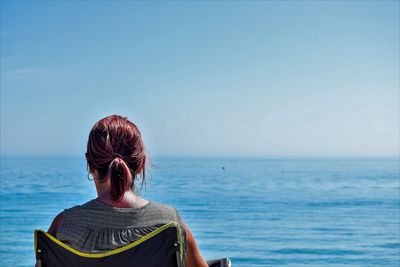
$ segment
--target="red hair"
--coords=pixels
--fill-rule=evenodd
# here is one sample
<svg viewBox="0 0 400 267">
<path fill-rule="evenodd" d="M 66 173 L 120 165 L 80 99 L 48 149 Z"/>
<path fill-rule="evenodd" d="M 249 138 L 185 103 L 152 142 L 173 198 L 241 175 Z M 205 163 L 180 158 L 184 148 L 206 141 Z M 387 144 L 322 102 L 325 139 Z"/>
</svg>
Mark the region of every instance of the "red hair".
<svg viewBox="0 0 400 267">
<path fill-rule="evenodd" d="M 126 117 L 122 117 L 118 115 L 110 115 L 97 122 L 93 127 L 90 132 L 87 145 L 87 151 L 85 154 L 87 161 L 89 170 L 96 169 L 99 173 L 100 182 L 104 182 L 108 177 L 110 180 L 112 197 L 116 200 L 120 200 L 128 189 L 130 182 L 134 185 L 134 181 L 137 175 L 140 176 L 143 184 L 145 177 L 145 167 L 147 158 L 144 146 L 140 132 L 136 125 L 129 121 Z"/>
</svg>

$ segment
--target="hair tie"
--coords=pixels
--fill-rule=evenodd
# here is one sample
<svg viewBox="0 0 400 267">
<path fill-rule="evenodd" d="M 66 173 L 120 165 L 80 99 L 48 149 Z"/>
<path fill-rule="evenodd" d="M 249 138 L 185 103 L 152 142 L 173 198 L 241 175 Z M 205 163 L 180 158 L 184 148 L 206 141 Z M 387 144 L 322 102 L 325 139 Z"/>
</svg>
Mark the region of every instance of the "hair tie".
<svg viewBox="0 0 400 267">
<path fill-rule="evenodd" d="M 114 153 L 113 155 L 113 159 L 115 159 L 117 157 L 121 158 L 123 160 L 124 159 L 123 156 L 118 153 Z"/>
</svg>

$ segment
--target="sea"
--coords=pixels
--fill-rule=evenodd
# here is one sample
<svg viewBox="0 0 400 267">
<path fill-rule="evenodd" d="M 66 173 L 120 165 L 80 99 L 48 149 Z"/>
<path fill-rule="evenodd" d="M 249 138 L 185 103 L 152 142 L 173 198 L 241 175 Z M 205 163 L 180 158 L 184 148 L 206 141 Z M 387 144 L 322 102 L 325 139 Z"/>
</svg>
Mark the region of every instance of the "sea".
<svg viewBox="0 0 400 267">
<path fill-rule="evenodd" d="M 344 157 L 295 157 L 291 158 L 275 157 L 163 157 L 153 157 L 146 176 L 147 181 L 143 187 L 138 186 L 138 191 L 144 198 L 176 207 L 193 234 L 204 258 L 209 259 L 230 257 L 233 267 L 289 266 L 301 267 L 320 266 L 400 266 L 400 163 L 397 157 L 362 157 L 358 158 Z M 1 156 L 0 235 L 0 266 L 34 266 L 33 229 L 48 229 L 55 215 L 67 208 L 84 203 L 97 196 L 93 182 L 88 180 L 85 159 L 79 156 Z"/>
</svg>

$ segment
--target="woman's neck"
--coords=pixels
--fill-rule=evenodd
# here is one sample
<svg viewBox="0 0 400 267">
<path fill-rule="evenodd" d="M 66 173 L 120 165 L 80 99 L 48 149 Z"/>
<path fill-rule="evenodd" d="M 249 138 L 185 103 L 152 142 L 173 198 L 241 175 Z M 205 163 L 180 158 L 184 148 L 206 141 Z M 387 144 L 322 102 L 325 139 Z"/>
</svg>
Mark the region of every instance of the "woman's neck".
<svg viewBox="0 0 400 267">
<path fill-rule="evenodd" d="M 147 204 L 149 202 L 148 201 L 135 194 L 134 192 L 130 190 L 125 192 L 121 200 L 116 201 L 118 200 L 113 199 L 110 190 L 104 190 L 101 192 L 99 192 L 98 196 L 96 200 L 97 200 L 107 205 L 115 207 L 124 208 L 139 208 Z"/>
</svg>

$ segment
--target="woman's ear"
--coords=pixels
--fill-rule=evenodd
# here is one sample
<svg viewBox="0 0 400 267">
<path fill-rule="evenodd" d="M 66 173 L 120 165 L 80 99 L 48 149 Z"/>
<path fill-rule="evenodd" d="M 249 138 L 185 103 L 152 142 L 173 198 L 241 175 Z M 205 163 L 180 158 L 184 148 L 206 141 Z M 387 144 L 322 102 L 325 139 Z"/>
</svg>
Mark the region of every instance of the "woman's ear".
<svg viewBox="0 0 400 267">
<path fill-rule="evenodd" d="M 87 164 L 87 168 L 88 172 L 92 174 L 92 176 L 95 172 L 95 168 L 92 167 L 88 161 Z"/>
<path fill-rule="evenodd" d="M 87 164 L 87 168 L 88 172 L 90 172 L 92 174 L 94 173 L 94 169 L 89 162 L 88 155 L 88 153 L 85 153 L 85 156 Z"/>
</svg>

